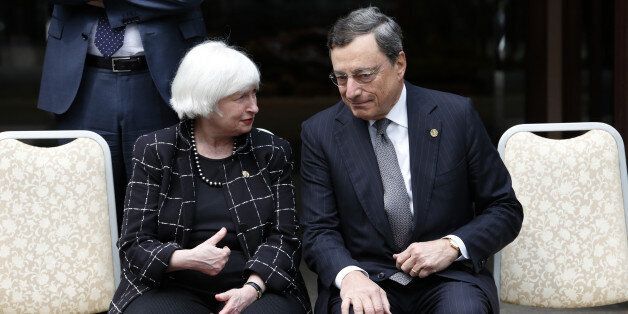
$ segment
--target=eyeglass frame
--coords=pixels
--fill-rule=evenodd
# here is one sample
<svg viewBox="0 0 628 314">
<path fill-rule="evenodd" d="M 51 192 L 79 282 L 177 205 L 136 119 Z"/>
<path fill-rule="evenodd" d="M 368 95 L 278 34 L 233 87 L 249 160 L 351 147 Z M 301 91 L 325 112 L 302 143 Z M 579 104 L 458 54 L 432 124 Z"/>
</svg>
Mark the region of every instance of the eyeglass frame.
<svg viewBox="0 0 628 314">
<path fill-rule="evenodd" d="M 358 84 L 363 85 L 367 84 L 375 80 L 375 79 L 382 69 L 382 64 L 371 68 L 362 69 L 358 69 L 351 74 L 343 74 L 340 76 L 346 76 L 346 81 L 343 85 L 338 82 L 338 75 L 334 72 L 330 73 L 328 77 L 334 85 L 339 87 L 347 85 L 349 78 L 353 78 Z M 358 79 L 360 75 L 361 76 L 367 75 L 369 77 L 366 79 Z"/>
</svg>

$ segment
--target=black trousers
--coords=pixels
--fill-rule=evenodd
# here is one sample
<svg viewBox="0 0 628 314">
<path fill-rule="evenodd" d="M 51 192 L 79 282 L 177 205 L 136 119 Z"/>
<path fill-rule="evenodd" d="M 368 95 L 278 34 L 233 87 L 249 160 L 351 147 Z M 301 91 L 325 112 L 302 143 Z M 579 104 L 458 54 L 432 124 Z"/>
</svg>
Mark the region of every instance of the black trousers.
<svg viewBox="0 0 628 314">
<path fill-rule="evenodd" d="M 406 286 L 403 286 L 395 282 L 388 280 L 383 281 L 379 283 L 380 287 L 387 293 L 387 297 L 393 314 L 412 313 L 467 313 L 471 314 L 482 313 L 489 313 L 491 309 L 490 303 L 488 298 L 480 288 L 474 284 L 432 275 L 424 279 L 416 279 Z M 339 295 L 339 291 L 335 289 L 335 295 L 332 295 L 329 305 L 329 309 L 331 313 L 341 313 L 341 305 L 342 301 Z"/>
<path fill-rule="evenodd" d="M 170 285 L 166 284 L 161 287 L 150 290 L 140 296 L 131 302 L 123 313 L 144 314 L 174 313 L 172 314 L 187 313 L 193 314 L 196 313 L 218 313 L 224 304 L 214 299 L 215 293 L 203 293 L 187 289 L 177 285 Z M 294 296 L 275 293 L 268 291 L 259 299 L 255 301 L 241 313 L 266 313 L 270 314 L 293 313 L 305 313 L 304 309 Z"/>
</svg>

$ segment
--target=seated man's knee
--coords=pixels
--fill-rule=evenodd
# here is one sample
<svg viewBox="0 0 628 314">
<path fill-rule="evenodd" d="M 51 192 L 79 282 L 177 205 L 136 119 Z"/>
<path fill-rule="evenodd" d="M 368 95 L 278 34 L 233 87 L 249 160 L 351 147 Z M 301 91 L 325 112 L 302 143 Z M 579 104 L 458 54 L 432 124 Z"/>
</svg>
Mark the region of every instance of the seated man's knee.
<svg viewBox="0 0 628 314">
<path fill-rule="evenodd" d="M 440 290 L 440 296 L 434 306 L 434 313 L 467 313 L 471 314 L 482 313 L 491 313 L 491 306 L 487 295 L 477 286 L 473 284 L 465 282 L 458 282 L 452 281 L 444 284 L 443 285 Z"/>
</svg>

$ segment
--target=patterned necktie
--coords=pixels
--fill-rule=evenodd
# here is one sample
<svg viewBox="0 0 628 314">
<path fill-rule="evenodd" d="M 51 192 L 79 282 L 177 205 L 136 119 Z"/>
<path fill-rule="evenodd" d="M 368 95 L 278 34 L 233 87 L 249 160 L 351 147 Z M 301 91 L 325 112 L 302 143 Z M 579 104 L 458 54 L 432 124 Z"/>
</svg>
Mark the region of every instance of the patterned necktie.
<svg viewBox="0 0 628 314">
<path fill-rule="evenodd" d="M 394 146 L 386 133 L 386 129 L 391 122 L 391 120 L 385 118 L 376 121 L 373 126 L 376 128 L 376 135 L 373 141 L 374 150 L 376 155 L 384 189 L 384 206 L 393 234 L 394 242 L 399 249 L 405 249 L 409 243 L 411 235 L 412 219 L 412 214 L 410 210 L 410 200 L 403 179 Z M 389 278 L 403 285 L 407 285 L 413 278 L 402 272 L 397 272 Z"/>
<path fill-rule="evenodd" d="M 124 39 L 125 26 L 120 27 L 113 29 L 110 24 L 105 13 L 98 19 L 98 23 L 96 31 L 94 44 L 103 55 L 104 57 L 109 58 L 117 51 L 122 47 Z"/>
</svg>

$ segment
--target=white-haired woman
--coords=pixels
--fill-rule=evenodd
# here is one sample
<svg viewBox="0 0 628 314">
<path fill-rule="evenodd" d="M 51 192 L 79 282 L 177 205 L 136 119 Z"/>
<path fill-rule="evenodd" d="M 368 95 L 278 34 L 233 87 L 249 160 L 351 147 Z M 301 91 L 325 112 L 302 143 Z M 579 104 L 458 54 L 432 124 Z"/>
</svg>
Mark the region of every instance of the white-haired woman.
<svg viewBox="0 0 628 314">
<path fill-rule="evenodd" d="M 291 313 L 310 312 L 310 306 L 304 284 L 298 269 L 301 245 L 296 217 L 293 185 L 290 177 L 293 165 L 291 148 L 285 140 L 251 127 L 258 110 L 256 98 L 260 75 L 257 66 L 242 53 L 218 41 L 209 41 L 192 48 L 183 59 L 173 82 L 171 105 L 182 120 L 177 125 L 140 137 L 135 144 L 131 179 L 127 188 L 121 237 L 118 243 L 122 265 L 121 283 L 112 300 L 109 313 L 235 313 L 243 311 L 253 313 Z"/>
</svg>

